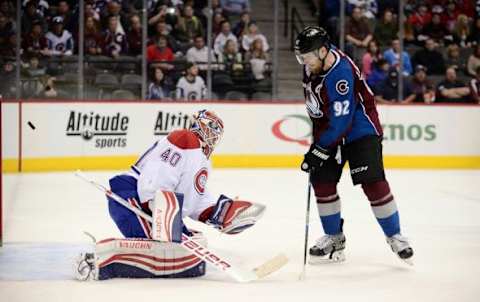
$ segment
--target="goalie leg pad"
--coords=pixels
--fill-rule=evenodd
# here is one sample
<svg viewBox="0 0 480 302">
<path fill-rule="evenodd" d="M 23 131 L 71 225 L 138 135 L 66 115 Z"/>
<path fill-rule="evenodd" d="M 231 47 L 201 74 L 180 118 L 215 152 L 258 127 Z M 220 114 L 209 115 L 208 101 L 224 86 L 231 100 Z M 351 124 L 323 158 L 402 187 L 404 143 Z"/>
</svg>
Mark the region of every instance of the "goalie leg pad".
<svg viewBox="0 0 480 302">
<path fill-rule="evenodd" d="M 186 278 L 203 276 L 206 271 L 206 265 L 204 261 L 198 258 L 181 247 L 178 243 L 168 242 L 162 242 L 150 240 L 132 238 L 126 239 L 115 239 L 111 238 L 100 241 L 96 245 L 96 265 L 98 269 L 98 280 L 103 280 L 115 278 Z M 205 237 L 200 233 L 196 233 L 193 238 L 198 242 L 205 246 L 207 245 Z"/>
<path fill-rule="evenodd" d="M 148 221 L 134 213 L 112 199 L 107 197 L 109 210 L 110 215 L 120 231 L 125 237 L 134 238 L 151 238 L 151 225 Z M 128 201 L 132 205 L 140 209 L 150 215 L 151 212 L 147 204 L 140 204 L 139 199 L 140 201 L 137 191 L 137 181 L 134 177 L 126 175 L 118 175 L 109 180 L 111 191 Z"/>
<path fill-rule="evenodd" d="M 246 201 L 232 200 L 224 195 L 220 195 L 219 199 L 214 207 L 209 219 L 205 222 L 217 228 L 222 232 L 228 234 L 237 234 L 254 225 L 263 215 L 266 208 L 264 205 Z"/>
<path fill-rule="evenodd" d="M 181 242 L 181 238 L 183 225 L 182 216 L 183 194 L 160 190 L 155 194 L 155 199 L 149 202 L 149 206 L 152 212 L 153 223 L 152 224 L 152 239 L 167 242 Z"/>
</svg>

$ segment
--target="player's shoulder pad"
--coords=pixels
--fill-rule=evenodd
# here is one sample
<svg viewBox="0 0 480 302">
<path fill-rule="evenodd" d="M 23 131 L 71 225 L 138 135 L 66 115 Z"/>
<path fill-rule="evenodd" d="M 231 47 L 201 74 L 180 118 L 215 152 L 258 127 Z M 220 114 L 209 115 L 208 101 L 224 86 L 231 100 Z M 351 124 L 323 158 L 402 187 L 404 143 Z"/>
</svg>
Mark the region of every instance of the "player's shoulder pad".
<svg viewBox="0 0 480 302">
<path fill-rule="evenodd" d="M 343 58 L 338 63 L 329 75 L 327 80 L 329 89 L 328 88 L 328 92 L 330 96 L 344 96 L 348 94 L 353 92 L 354 79 L 353 75 L 354 71 L 351 65 L 348 60 Z"/>
<path fill-rule="evenodd" d="M 176 130 L 172 131 L 167 137 L 167 140 L 172 144 L 181 149 L 195 149 L 200 148 L 200 141 L 196 135 L 192 132 L 188 130 L 184 129 L 180 130 Z"/>
</svg>

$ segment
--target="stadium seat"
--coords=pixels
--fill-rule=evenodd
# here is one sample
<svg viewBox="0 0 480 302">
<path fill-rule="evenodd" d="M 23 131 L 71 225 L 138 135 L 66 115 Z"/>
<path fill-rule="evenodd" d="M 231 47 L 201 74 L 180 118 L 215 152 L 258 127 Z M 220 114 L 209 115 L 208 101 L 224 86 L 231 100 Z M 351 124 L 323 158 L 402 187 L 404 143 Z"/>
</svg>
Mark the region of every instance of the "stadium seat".
<svg viewBox="0 0 480 302">
<path fill-rule="evenodd" d="M 247 94 L 244 93 L 239 91 L 228 91 L 225 95 L 225 99 L 230 100 L 248 100 L 248 98 Z"/>
<path fill-rule="evenodd" d="M 112 99 L 118 99 L 133 100 L 137 99 L 137 98 L 134 93 L 128 90 L 120 89 L 113 91 L 113 92 L 111 96 Z"/>
</svg>

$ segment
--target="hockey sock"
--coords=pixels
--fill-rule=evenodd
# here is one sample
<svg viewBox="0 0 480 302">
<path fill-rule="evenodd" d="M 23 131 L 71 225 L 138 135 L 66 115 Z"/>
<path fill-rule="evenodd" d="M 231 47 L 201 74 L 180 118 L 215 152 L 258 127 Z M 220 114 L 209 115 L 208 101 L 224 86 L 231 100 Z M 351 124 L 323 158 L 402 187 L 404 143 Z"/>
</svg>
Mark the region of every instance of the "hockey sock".
<svg viewBox="0 0 480 302">
<path fill-rule="evenodd" d="M 341 232 L 341 204 L 340 199 L 336 191 L 336 184 L 314 184 L 314 189 L 317 201 L 317 206 L 324 233 L 330 235 L 335 235 Z"/>
<path fill-rule="evenodd" d="M 366 184 L 362 184 L 362 187 L 370 202 L 374 214 L 384 233 L 388 238 L 396 234 L 400 233 L 400 221 L 397 206 L 393 196 L 390 191 L 389 184 L 385 181 Z"/>
</svg>

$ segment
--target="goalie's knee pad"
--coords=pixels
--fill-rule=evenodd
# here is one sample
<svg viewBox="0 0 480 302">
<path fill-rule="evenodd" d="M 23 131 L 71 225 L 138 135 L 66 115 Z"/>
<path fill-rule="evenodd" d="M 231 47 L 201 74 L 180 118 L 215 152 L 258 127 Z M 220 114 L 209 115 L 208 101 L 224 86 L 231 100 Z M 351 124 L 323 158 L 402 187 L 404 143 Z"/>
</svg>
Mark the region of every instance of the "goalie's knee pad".
<svg viewBox="0 0 480 302">
<path fill-rule="evenodd" d="M 209 208 L 204 211 L 201 216 L 205 216 L 204 213 L 209 213 L 208 217 L 205 222 L 213 226 L 222 232 L 228 234 L 237 234 L 254 225 L 262 216 L 266 208 L 264 205 L 245 201 L 233 200 L 221 194 L 215 206 Z"/>
<path fill-rule="evenodd" d="M 181 242 L 181 238 L 183 226 L 182 216 L 183 198 L 183 194 L 159 190 L 156 194 L 154 200 L 149 202 L 149 206 L 152 213 L 152 218 L 153 220 L 151 233 L 152 239 L 167 242 Z"/>
<path fill-rule="evenodd" d="M 130 238 L 128 239 L 112 239 L 103 240 L 97 243 L 95 252 L 96 260 L 96 266 L 98 273 L 98 280 L 102 280 L 114 278 L 183 278 L 204 276 L 206 267 L 205 262 L 180 246 L 178 243 L 170 242 L 163 242 L 141 239 Z M 204 246 L 207 246 L 206 238 L 200 233 L 195 233 L 193 239 Z"/>
</svg>

